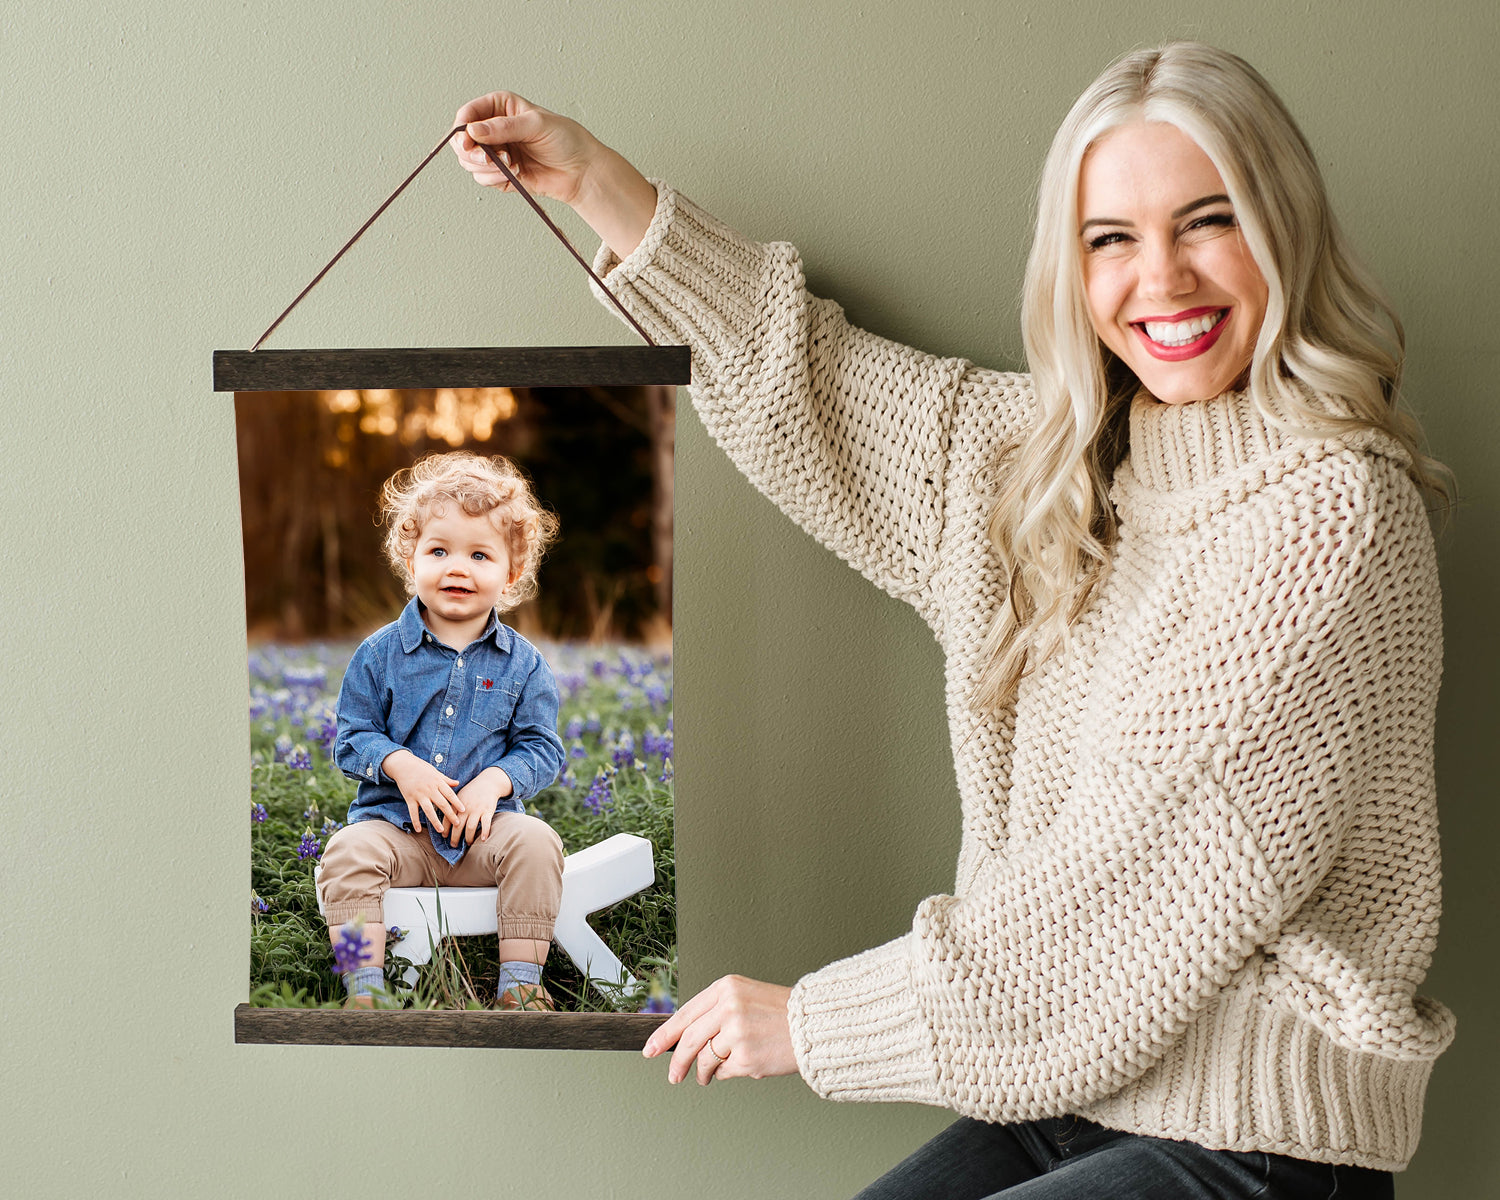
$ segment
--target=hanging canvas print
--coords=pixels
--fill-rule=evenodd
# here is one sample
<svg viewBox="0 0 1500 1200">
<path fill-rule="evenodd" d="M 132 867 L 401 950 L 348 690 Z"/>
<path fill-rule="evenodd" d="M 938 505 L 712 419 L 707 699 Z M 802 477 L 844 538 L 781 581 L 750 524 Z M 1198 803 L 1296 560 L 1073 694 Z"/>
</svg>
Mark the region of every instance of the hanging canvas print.
<svg viewBox="0 0 1500 1200">
<path fill-rule="evenodd" d="M 250 979 L 235 1025 L 238 1041 L 638 1048 L 671 1005 L 676 982 L 671 624 L 674 389 L 688 378 L 684 348 L 587 349 L 221 352 L 215 356 L 215 389 L 235 393 L 248 631 Z"/>
</svg>

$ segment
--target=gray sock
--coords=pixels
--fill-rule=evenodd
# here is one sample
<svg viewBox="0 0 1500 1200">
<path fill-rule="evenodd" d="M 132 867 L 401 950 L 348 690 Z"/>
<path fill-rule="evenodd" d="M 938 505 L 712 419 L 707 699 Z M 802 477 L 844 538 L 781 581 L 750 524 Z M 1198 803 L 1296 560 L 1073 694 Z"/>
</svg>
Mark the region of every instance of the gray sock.
<svg viewBox="0 0 1500 1200">
<path fill-rule="evenodd" d="M 525 986 L 535 988 L 540 986 L 541 974 L 541 965 L 533 962 L 507 961 L 500 964 L 498 994 L 502 994 L 512 987 Z"/>
<path fill-rule="evenodd" d="M 350 996 L 371 994 L 377 990 L 384 990 L 387 985 L 382 967 L 369 966 L 357 968 L 343 974 L 343 980 L 346 992 Z"/>
</svg>

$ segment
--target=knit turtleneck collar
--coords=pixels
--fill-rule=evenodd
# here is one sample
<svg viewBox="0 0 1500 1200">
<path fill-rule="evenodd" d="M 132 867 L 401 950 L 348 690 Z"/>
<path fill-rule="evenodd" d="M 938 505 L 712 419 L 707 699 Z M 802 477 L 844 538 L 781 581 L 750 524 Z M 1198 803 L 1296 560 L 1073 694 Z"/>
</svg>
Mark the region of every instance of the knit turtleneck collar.
<svg viewBox="0 0 1500 1200">
<path fill-rule="evenodd" d="M 1246 392 L 1230 391 L 1212 399 L 1184 404 L 1165 404 L 1142 391 L 1133 399 L 1129 416 L 1129 462 L 1136 480 L 1145 488 L 1162 493 L 1194 489 L 1257 462 L 1263 462 L 1287 448 L 1295 438 L 1270 425 Z"/>
<path fill-rule="evenodd" d="M 1139 484 L 1154 492 L 1184 492 L 1238 475 L 1242 469 L 1280 459 L 1311 441 L 1326 441 L 1338 435 L 1298 432 L 1297 420 L 1290 420 L 1290 428 L 1279 428 L 1267 420 L 1247 392 L 1227 392 L 1209 401 L 1198 401 L 1193 404 L 1164 404 L 1142 390 L 1130 405 L 1130 469 Z M 1304 402 L 1330 416 L 1347 416 L 1348 409 L 1326 397 L 1304 390 Z M 1389 443 L 1388 438 L 1369 430 L 1343 436 L 1344 443 Z M 1382 448 L 1405 458 L 1399 447 L 1390 444 Z"/>
</svg>

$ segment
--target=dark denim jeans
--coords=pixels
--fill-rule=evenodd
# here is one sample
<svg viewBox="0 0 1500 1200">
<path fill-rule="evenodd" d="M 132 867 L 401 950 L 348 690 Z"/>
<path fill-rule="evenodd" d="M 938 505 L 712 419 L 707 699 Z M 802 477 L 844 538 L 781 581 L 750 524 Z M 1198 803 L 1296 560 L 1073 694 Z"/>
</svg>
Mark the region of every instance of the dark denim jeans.
<svg viewBox="0 0 1500 1200">
<path fill-rule="evenodd" d="M 1010 1125 L 994 1125 L 962 1118 L 859 1194 L 856 1200 L 1192 1200 L 1329 1200 L 1392 1200 L 1394 1191 L 1391 1173 L 1343 1165 L 1330 1165 L 1259 1152 L 1212 1151 L 1188 1142 L 1159 1139 L 1105 1129 L 1081 1118 L 1067 1117 Z"/>
</svg>

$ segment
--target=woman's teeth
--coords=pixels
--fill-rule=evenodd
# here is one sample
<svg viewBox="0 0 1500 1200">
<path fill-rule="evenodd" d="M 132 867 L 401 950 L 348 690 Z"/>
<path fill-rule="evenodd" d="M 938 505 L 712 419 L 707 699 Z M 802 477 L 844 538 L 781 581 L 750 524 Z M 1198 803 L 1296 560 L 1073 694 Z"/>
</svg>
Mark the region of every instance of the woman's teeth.
<svg viewBox="0 0 1500 1200">
<path fill-rule="evenodd" d="M 1174 347 L 1185 345 L 1207 333 L 1223 319 L 1228 310 L 1218 310 L 1187 321 L 1177 322 L 1142 322 L 1144 330 L 1153 341 L 1163 346 Z"/>
</svg>

